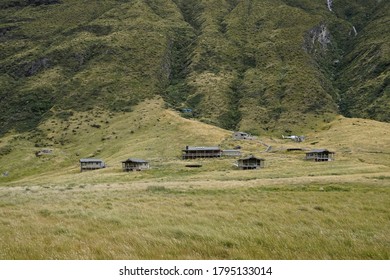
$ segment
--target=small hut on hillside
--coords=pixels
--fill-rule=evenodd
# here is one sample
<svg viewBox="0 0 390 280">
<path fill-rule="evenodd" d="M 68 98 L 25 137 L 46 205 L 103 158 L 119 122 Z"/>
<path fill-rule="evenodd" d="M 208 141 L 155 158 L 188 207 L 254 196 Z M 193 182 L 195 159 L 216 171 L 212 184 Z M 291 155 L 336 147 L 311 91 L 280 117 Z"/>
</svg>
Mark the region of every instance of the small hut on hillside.
<svg viewBox="0 0 390 280">
<path fill-rule="evenodd" d="M 304 159 L 318 162 L 319 161 L 333 161 L 334 159 L 334 155 L 335 153 L 330 151 L 326 149 L 315 149 L 306 153 L 306 158 Z"/>
<path fill-rule="evenodd" d="M 80 159 L 80 162 L 81 172 L 86 171 L 100 169 L 105 168 L 105 164 L 103 160 L 99 159 L 89 158 L 83 158 L 85 159 Z"/>
<path fill-rule="evenodd" d="M 227 150 L 222 150 L 222 156 L 232 157 L 236 157 L 241 156 L 241 151 L 238 149 L 231 149 Z"/>
<path fill-rule="evenodd" d="M 38 158 L 39 157 L 43 155 L 51 155 L 53 151 L 54 150 L 48 149 L 42 149 L 40 150 L 35 152 L 35 154 Z"/>
<path fill-rule="evenodd" d="M 222 153 L 222 151 L 219 147 L 215 146 L 209 147 L 200 147 L 186 146 L 184 150 L 183 149 L 182 159 L 186 159 L 205 158 L 210 158 L 221 157 Z"/>
<path fill-rule="evenodd" d="M 257 169 L 264 168 L 264 165 L 265 159 L 254 157 L 256 156 L 251 155 L 250 156 L 243 158 L 239 159 L 236 164 L 236 166 L 240 169 L 244 170 L 253 169 Z"/>
<path fill-rule="evenodd" d="M 148 161 L 142 159 L 130 158 L 122 162 L 122 165 L 123 171 L 138 171 L 145 170 L 150 168 L 149 163 Z"/>
<path fill-rule="evenodd" d="M 248 139 L 251 140 L 255 138 L 250 134 L 245 132 L 234 132 L 232 137 L 236 140 L 246 140 Z"/>
</svg>

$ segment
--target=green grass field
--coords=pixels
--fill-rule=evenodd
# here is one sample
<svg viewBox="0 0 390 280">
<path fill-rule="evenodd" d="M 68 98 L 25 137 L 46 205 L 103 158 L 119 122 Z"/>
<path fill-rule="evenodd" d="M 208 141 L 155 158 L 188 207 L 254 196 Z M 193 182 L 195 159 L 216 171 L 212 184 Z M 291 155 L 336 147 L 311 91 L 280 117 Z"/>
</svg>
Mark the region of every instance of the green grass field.
<svg viewBox="0 0 390 280">
<path fill-rule="evenodd" d="M 94 119 L 89 121 L 86 113 L 75 113 L 66 121 L 54 118 L 40 125 L 39 130 L 24 134 L 10 134 L 0 140 L 0 172 L 8 171 L 8 176 L 0 176 L 0 259 L 390 259 L 390 157 L 389 124 L 361 119 L 336 118 L 321 129 L 308 134 L 304 143 L 294 143 L 277 136 L 260 136 L 254 141 L 237 141 L 231 139 L 231 132 L 192 120 L 179 117 L 178 113 L 165 109 L 160 99 L 145 101 L 129 113 L 109 114 L 102 110 L 96 110 Z M 185 167 L 186 162 L 180 159 L 181 149 L 186 145 L 219 145 L 225 149 L 240 145 L 244 155 L 253 154 L 266 159 L 266 167 L 261 170 L 240 171 L 233 168 L 234 158 L 195 160 L 203 166 L 193 169 Z M 304 152 L 286 152 L 287 147 L 299 147 L 303 149 L 327 148 L 336 152 L 336 161 L 315 163 L 303 161 Z M 140 157 L 150 161 L 151 170 L 126 173 L 121 171 L 121 161 L 129 157 Z M 107 169 L 80 173 L 78 158 L 92 156 L 106 160 Z M 35 158 L 34 152 L 44 147 L 53 148 L 53 154 Z M 273 147 L 267 154 L 260 141 Z"/>
</svg>

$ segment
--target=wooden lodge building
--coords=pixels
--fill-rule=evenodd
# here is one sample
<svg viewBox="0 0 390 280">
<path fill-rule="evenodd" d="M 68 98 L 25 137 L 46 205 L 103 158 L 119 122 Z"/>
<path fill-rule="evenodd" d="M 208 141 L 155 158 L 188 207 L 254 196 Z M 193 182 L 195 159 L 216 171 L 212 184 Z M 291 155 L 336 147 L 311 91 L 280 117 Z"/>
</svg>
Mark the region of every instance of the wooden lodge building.
<svg viewBox="0 0 390 280">
<path fill-rule="evenodd" d="M 183 154 L 182 155 L 182 159 L 186 159 L 205 158 L 212 158 L 221 157 L 222 155 L 222 150 L 218 147 L 217 146 L 213 147 L 202 147 L 186 146 L 184 150 L 182 150 Z"/>
<path fill-rule="evenodd" d="M 80 159 L 80 162 L 81 172 L 86 171 L 100 169 L 105 168 L 105 164 L 103 160 L 99 159 L 87 158 L 83 159 Z"/>
<path fill-rule="evenodd" d="M 250 156 L 243 158 L 242 158 L 238 160 L 236 165 L 238 168 L 243 170 L 256 169 L 264 168 L 265 159 L 254 157 L 256 156 L 251 155 Z"/>
<path fill-rule="evenodd" d="M 304 159 L 318 162 L 319 161 L 333 161 L 334 159 L 334 155 L 335 153 L 330 151 L 326 149 L 315 149 L 306 153 L 306 158 Z"/>
<path fill-rule="evenodd" d="M 130 158 L 122 162 L 122 167 L 123 171 L 137 171 L 146 170 L 150 168 L 149 163 L 148 161 L 140 159 L 132 158 Z"/>
</svg>

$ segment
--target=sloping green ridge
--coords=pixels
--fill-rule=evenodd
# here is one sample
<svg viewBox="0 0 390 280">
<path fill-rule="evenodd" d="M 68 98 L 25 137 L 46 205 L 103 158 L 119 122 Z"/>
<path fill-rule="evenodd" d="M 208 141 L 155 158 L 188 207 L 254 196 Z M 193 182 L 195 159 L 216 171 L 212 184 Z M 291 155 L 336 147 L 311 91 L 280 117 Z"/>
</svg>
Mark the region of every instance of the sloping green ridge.
<svg viewBox="0 0 390 280">
<path fill-rule="evenodd" d="M 346 55 L 340 70 L 340 75 L 337 81 L 340 89 L 343 93 L 341 105 L 342 112 L 347 116 L 357 116 L 389 122 L 390 118 L 389 110 L 390 106 L 390 66 L 390 30 L 389 26 L 390 22 L 390 2 L 386 1 L 380 1 L 380 3 L 375 9 L 366 25 L 360 27 L 354 41 L 354 45 L 350 47 L 350 51 Z"/>
<path fill-rule="evenodd" d="M 34 129 L 41 121 L 57 114 L 64 118 L 73 111 L 86 111 L 99 107 L 115 111 L 131 111 L 134 104 L 160 94 L 170 106 L 176 109 L 191 108 L 195 117 L 202 121 L 230 129 L 240 129 L 255 133 L 303 132 L 314 129 L 321 123 L 330 121 L 339 110 L 347 116 L 360 116 L 385 121 L 390 120 L 386 109 L 389 103 L 389 34 L 388 30 L 389 4 L 384 1 L 348 1 L 334 3 L 333 11 L 329 11 L 325 1 L 218 0 L 118 0 L 92 1 L 60 0 L 25 1 L 7 0 L 0 3 L 0 111 L 0 135 L 12 129 L 22 131 Z M 353 32 L 354 26 L 358 33 Z"/>
</svg>

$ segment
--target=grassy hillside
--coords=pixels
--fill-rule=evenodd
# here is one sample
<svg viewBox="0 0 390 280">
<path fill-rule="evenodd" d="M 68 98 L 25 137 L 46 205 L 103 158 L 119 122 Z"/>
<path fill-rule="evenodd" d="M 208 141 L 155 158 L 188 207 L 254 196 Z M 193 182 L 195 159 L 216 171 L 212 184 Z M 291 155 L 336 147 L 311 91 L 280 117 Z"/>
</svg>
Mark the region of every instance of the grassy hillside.
<svg viewBox="0 0 390 280">
<path fill-rule="evenodd" d="M 222 1 L 182 0 L 88 1 L 65 0 L 59 1 L 38 1 L 8 0 L 0 3 L 0 80 L 1 136 L 10 130 L 27 131 L 36 128 L 40 123 L 68 110 L 83 112 L 99 107 L 112 112 L 128 112 L 141 101 L 156 96 L 162 96 L 169 106 L 177 109 L 190 107 L 198 120 L 225 128 L 246 130 L 254 133 L 307 132 L 334 118 L 340 111 L 349 116 L 363 116 L 388 122 L 386 109 L 388 102 L 388 37 L 386 32 L 388 13 L 386 1 L 346 1 L 334 4 L 333 11 L 329 11 L 324 1 L 240 1 L 228 0 Z M 359 34 L 353 33 L 353 26 Z"/>
<path fill-rule="evenodd" d="M 336 152 L 341 165 L 346 161 L 356 165 L 358 172 L 365 168 L 377 168 L 378 173 L 390 165 L 387 155 L 390 149 L 389 143 L 388 124 L 362 119 L 348 119 L 341 117 L 306 135 L 306 142 L 296 143 L 281 139 L 281 135 L 274 137 L 262 137 L 253 141 L 237 142 L 231 138 L 232 132 L 181 117 L 179 113 L 166 109 L 162 99 L 150 99 L 136 106 L 132 112 L 112 113 L 103 109 L 97 109 L 87 112 L 69 112 L 65 120 L 59 116 L 41 124 L 37 129 L 29 133 L 11 134 L 0 141 L 1 173 L 8 171 L 9 175 L 0 177 L 0 182 L 4 183 L 19 184 L 23 182 L 48 182 L 60 180 L 63 173 L 65 181 L 96 180 L 88 175 L 79 174 L 79 158 L 96 157 L 104 159 L 109 166 L 106 170 L 95 172 L 103 175 L 104 181 L 129 180 L 121 171 L 121 161 L 131 157 L 145 158 L 151 160 L 154 167 L 148 176 L 155 179 L 162 175 L 170 177 L 170 173 L 176 174 L 174 170 L 187 170 L 181 160 L 181 151 L 186 145 L 195 146 L 212 146 L 219 145 L 223 148 L 230 149 L 238 145 L 242 146 L 244 155 L 252 154 L 265 155 L 270 166 L 287 168 L 287 174 L 294 174 L 294 166 L 285 167 L 282 159 L 290 157 L 302 164 L 303 152 L 296 154 L 288 154 L 285 149 L 298 146 L 305 150 L 324 147 Z M 201 175 L 206 176 L 210 170 L 220 170 L 223 175 L 225 170 L 230 169 L 234 161 L 229 158 L 215 161 L 219 164 L 208 166 Z M 34 153 L 43 149 L 53 149 L 53 154 L 37 157 Z M 265 153 L 266 145 L 272 146 L 271 153 Z M 341 167 L 336 163 L 336 168 Z"/>
<path fill-rule="evenodd" d="M 389 99 L 390 93 L 390 73 L 389 69 L 390 61 L 390 51 L 389 46 L 390 36 L 388 24 L 390 17 L 389 11 L 390 5 L 389 1 L 381 1 L 380 5 L 376 8 L 370 17 L 370 21 L 365 24 L 358 27 L 358 31 L 353 45 L 349 47 L 350 51 L 346 56 L 341 66 L 340 75 L 338 79 L 340 90 L 344 93 L 341 100 L 341 109 L 344 114 L 348 116 L 358 116 L 364 118 L 373 118 L 379 120 L 388 122 L 390 119 L 389 109 L 390 103 Z"/>
<path fill-rule="evenodd" d="M 0 259 L 389 259 L 389 181 L 390 177 L 389 73 L 388 1 L 335 1 L 330 12 L 325 1 L 292 0 L 132 0 L 81 1 L 77 0 L 2 0 L 0 4 L 0 192 Z M 186 146 L 220 146 L 226 150 L 240 145 L 243 156 L 252 154 L 266 159 L 265 169 L 242 171 L 234 168 L 235 158 L 196 160 L 201 168 L 187 168 L 180 151 Z M 303 160 L 305 151 L 316 148 L 328 148 L 336 153 L 336 161 L 312 163 Z M 120 162 L 130 157 L 150 160 L 151 170 L 124 173 Z M 80 173 L 79 158 L 99 157 L 107 163 L 106 169 Z M 236 141 L 231 138 L 233 130 L 241 130 L 258 135 L 255 140 Z M 307 136 L 304 142 L 296 143 L 280 137 L 290 133 Z M 50 154 L 35 156 L 42 149 L 53 150 Z M 192 113 L 181 113 L 182 108 L 192 109 Z M 300 148 L 290 153 L 287 148 Z"/>
<path fill-rule="evenodd" d="M 137 105 L 132 112 L 112 113 L 99 108 L 89 114 L 75 112 L 66 120 L 56 118 L 41 124 L 36 132 L 9 135 L 1 140 L 0 147 L 2 154 L 0 159 L 1 173 L 8 171 L 8 176 L 0 176 L 0 228 L 2 235 L 0 242 L 0 259 L 389 259 L 389 241 L 388 213 L 390 168 L 389 124 L 362 119 L 349 119 L 339 116 L 334 121 L 307 135 L 305 142 L 295 143 L 280 137 L 260 137 L 254 140 L 241 141 L 233 140 L 229 131 L 181 117 L 178 113 L 165 108 L 162 99 L 152 99 Z M 196 160 L 203 167 L 192 169 L 184 166 L 188 161 L 180 160 L 181 150 L 186 145 L 219 145 L 225 149 L 240 145 L 243 155 L 253 154 L 266 159 L 266 167 L 262 170 L 239 171 L 234 168 L 235 158 Z M 306 149 L 327 148 L 336 152 L 336 161 L 315 163 L 303 161 L 304 151 L 286 152 L 291 147 Z M 126 173 L 121 171 L 121 161 L 129 157 L 139 157 L 150 161 L 151 170 Z M 78 159 L 90 156 L 101 158 L 108 164 L 106 169 L 80 173 Z M 52 148 L 53 154 L 36 157 L 34 152 L 43 148 Z M 273 146 L 269 152 L 265 152 L 265 144 Z"/>
<path fill-rule="evenodd" d="M 81 112 L 69 113 L 66 121 L 60 117 L 49 120 L 38 127 L 34 132 L 9 136 L 1 141 L 3 153 L 1 166 L 7 168 L 11 176 L 1 179 L 12 180 L 30 175 L 38 175 L 42 172 L 50 170 L 57 172 L 64 167 L 64 173 L 79 173 L 78 159 L 88 157 L 103 157 L 107 162 L 108 166 L 114 166 L 120 170 L 121 166 L 120 161 L 132 157 L 146 157 L 160 161 L 176 159 L 180 158 L 181 150 L 187 145 L 216 145 L 226 136 L 227 132 L 217 128 L 197 123 L 193 121 L 179 118 L 175 113 L 163 109 L 162 99 L 149 100 L 136 107 L 132 113 L 111 113 L 101 109 L 96 109 L 87 113 Z M 34 153 L 44 148 L 53 148 L 53 154 L 37 158 Z M 56 172 L 53 176 L 59 176 Z"/>
</svg>

